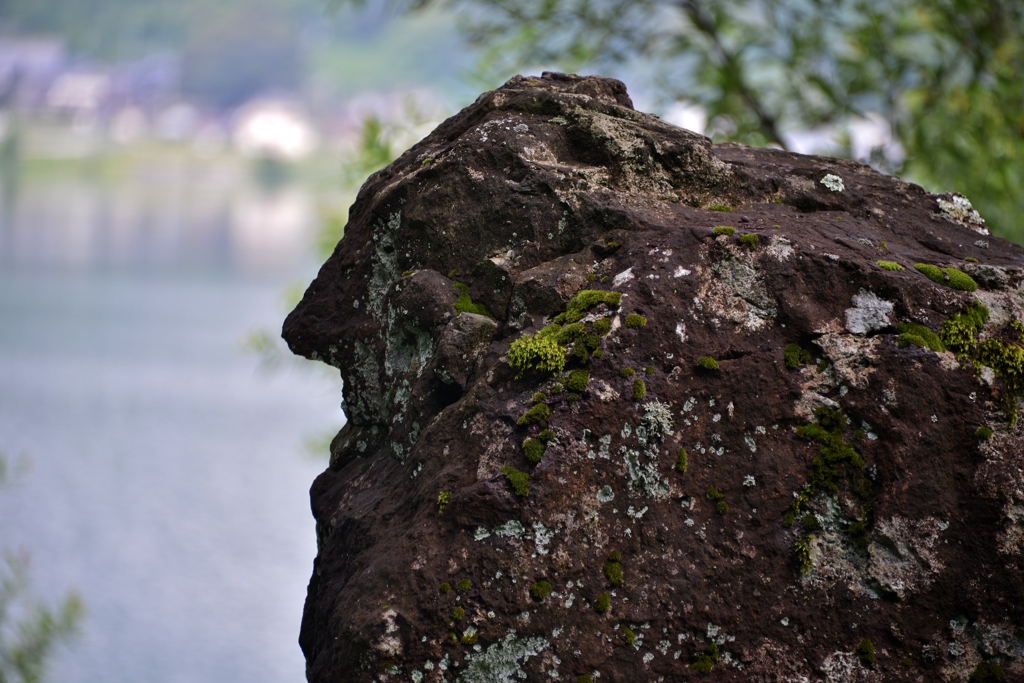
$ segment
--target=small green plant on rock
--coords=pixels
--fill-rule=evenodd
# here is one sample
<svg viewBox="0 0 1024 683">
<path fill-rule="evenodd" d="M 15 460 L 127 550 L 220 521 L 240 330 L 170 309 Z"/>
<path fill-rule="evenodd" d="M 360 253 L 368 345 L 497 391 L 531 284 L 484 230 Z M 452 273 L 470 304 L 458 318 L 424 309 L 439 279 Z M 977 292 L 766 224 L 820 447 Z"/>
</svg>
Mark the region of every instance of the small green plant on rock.
<svg viewBox="0 0 1024 683">
<path fill-rule="evenodd" d="M 451 493 L 448 491 L 441 491 L 438 496 L 437 500 L 439 515 L 443 515 L 446 508 L 450 502 L 451 497 Z"/>
<path fill-rule="evenodd" d="M 443 594 L 449 593 L 452 588 L 449 582 L 443 582 L 439 584 L 439 591 Z"/>
<path fill-rule="evenodd" d="M 644 381 L 638 378 L 633 381 L 632 396 L 633 400 L 638 401 L 646 397 L 647 390 L 646 389 L 646 385 Z"/>
<path fill-rule="evenodd" d="M 582 674 L 577 677 L 577 683 L 592 683 L 594 678 L 589 674 Z"/>
<path fill-rule="evenodd" d="M 522 447 L 524 455 L 528 462 L 535 465 L 540 462 L 547 446 L 538 438 L 529 438 L 523 442 Z"/>
<path fill-rule="evenodd" d="M 551 416 L 550 408 L 547 404 L 541 403 L 537 403 L 532 407 L 517 420 L 518 426 L 525 426 L 533 423 L 537 423 L 546 426 Z"/>
<path fill-rule="evenodd" d="M 653 376 L 655 372 L 655 368 L 653 366 L 649 365 L 644 368 L 644 371 L 645 375 L 649 376 Z"/>
<path fill-rule="evenodd" d="M 813 568 L 813 564 L 811 560 L 810 551 L 810 544 L 813 540 L 813 536 L 809 535 L 805 538 L 798 539 L 795 543 L 794 547 L 801 574 L 807 576 Z"/>
<path fill-rule="evenodd" d="M 975 433 L 975 437 L 981 440 L 987 440 L 991 438 L 993 434 L 992 430 L 986 426 L 982 426 L 977 429 Z"/>
<path fill-rule="evenodd" d="M 636 375 L 636 371 L 631 368 L 623 368 L 620 372 L 620 376 L 624 378 L 628 378 Z"/>
<path fill-rule="evenodd" d="M 537 392 L 532 396 L 532 401 L 534 404 L 543 402 L 543 401 L 547 400 L 548 396 L 542 392 Z"/>
<path fill-rule="evenodd" d="M 717 226 L 712 229 L 712 234 L 714 237 L 725 236 L 729 236 L 733 235 L 736 231 L 734 227 L 728 226 Z"/>
<path fill-rule="evenodd" d="M 936 283 L 944 285 L 960 291 L 971 292 L 976 291 L 978 287 L 976 282 L 967 274 L 955 268 L 940 268 L 934 265 L 917 263 L 914 268 Z"/>
<path fill-rule="evenodd" d="M 989 312 L 987 308 L 980 304 L 974 304 L 967 307 L 963 313 L 953 315 L 943 323 L 940 332 L 940 339 L 947 348 L 961 356 L 968 356 L 974 353 L 977 344 L 976 337 L 988 320 Z"/>
<path fill-rule="evenodd" d="M 457 313 L 470 313 L 493 318 L 492 314 L 488 310 L 484 305 L 473 303 L 469 294 L 467 285 L 460 283 L 454 283 L 452 287 L 460 292 L 459 297 L 453 306 Z"/>
<path fill-rule="evenodd" d="M 569 390 L 575 392 L 582 392 L 586 390 L 590 381 L 590 373 L 585 370 L 575 370 L 570 372 L 568 377 L 563 384 Z"/>
<path fill-rule="evenodd" d="M 718 371 L 720 368 L 718 361 L 708 354 L 698 359 L 696 363 L 697 367 L 700 369 L 711 372 Z"/>
<path fill-rule="evenodd" d="M 748 247 L 751 251 L 755 251 L 758 243 L 758 235 L 750 233 L 740 234 L 738 238 L 739 243 Z"/>
<path fill-rule="evenodd" d="M 647 321 L 646 317 L 638 314 L 630 314 L 625 319 L 625 327 L 632 329 L 639 329 L 647 325 Z"/>
<path fill-rule="evenodd" d="M 896 272 L 905 270 L 905 267 L 894 261 L 879 260 L 875 264 L 884 270 Z"/>
<path fill-rule="evenodd" d="M 515 495 L 523 498 L 527 498 L 529 494 L 530 478 L 529 474 L 520 471 L 510 466 L 503 466 L 500 471 L 506 476 L 507 481 Z"/>
<path fill-rule="evenodd" d="M 688 455 L 685 448 L 680 448 L 674 468 L 677 472 L 684 474 L 687 472 L 688 464 Z"/>
<path fill-rule="evenodd" d="M 578 323 L 590 309 L 600 304 L 604 304 L 613 308 L 618 307 L 621 301 L 621 293 L 598 290 L 580 290 L 569 303 L 565 312 L 555 317 L 554 321 L 556 325 L 562 325 L 568 323 Z"/>
<path fill-rule="evenodd" d="M 806 363 L 810 363 L 812 359 L 810 352 L 801 348 L 797 343 L 790 343 L 784 347 L 783 353 L 785 365 L 788 369 L 796 369 Z"/>
<path fill-rule="evenodd" d="M 464 578 L 459 581 L 457 588 L 457 592 L 462 593 L 467 592 L 471 587 L 471 582 L 469 578 Z"/>
<path fill-rule="evenodd" d="M 611 586 L 616 587 L 623 585 L 623 572 L 621 562 L 621 554 L 617 551 L 613 551 L 609 556 L 603 567 L 603 571 Z"/>
<path fill-rule="evenodd" d="M 611 601 L 610 594 L 606 592 L 600 594 L 595 602 L 594 608 L 598 613 L 603 614 L 607 613 L 610 609 L 611 605 Z"/>
<path fill-rule="evenodd" d="M 565 365 L 565 355 L 566 349 L 558 343 L 556 336 L 559 330 L 556 326 L 549 326 L 531 336 L 525 335 L 511 343 L 507 356 L 509 364 L 516 370 L 516 377 L 519 378 L 529 371 L 534 371 L 542 373 L 556 373 L 561 372 Z"/>
<path fill-rule="evenodd" d="M 712 211 L 721 212 L 732 212 L 733 210 L 732 206 L 721 204 L 713 204 L 708 207 L 708 210 Z"/>
<path fill-rule="evenodd" d="M 535 600 L 542 601 L 546 599 L 551 593 L 553 589 L 552 584 L 545 580 L 539 580 L 541 581 L 533 582 L 530 586 L 530 594 Z"/>
<path fill-rule="evenodd" d="M 625 628 L 624 634 L 625 640 L 628 646 L 635 646 L 636 636 L 635 632 L 628 628 Z"/>
<path fill-rule="evenodd" d="M 610 332 L 612 324 L 610 318 L 601 318 L 593 323 L 594 332 L 603 337 Z"/>
<path fill-rule="evenodd" d="M 718 645 L 713 642 L 703 651 L 696 652 L 690 668 L 699 673 L 706 674 L 710 673 L 719 660 L 719 654 Z"/>
<path fill-rule="evenodd" d="M 783 517 L 783 526 L 786 528 L 790 528 L 794 525 L 795 521 L 795 515 L 791 512 L 786 512 Z"/>
<path fill-rule="evenodd" d="M 867 665 L 874 663 L 876 660 L 875 648 L 871 640 L 865 638 L 859 642 L 856 648 L 856 652 L 862 664 Z"/>
<path fill-rule="evenodd" d="M 450 621 L 455 622 L 459 621 L 463 619 L 465 615 L 465 609 L 461 606 L 453 609 L 450 619 Z"/>
<path fill-rule="evenodd" d="M 982 663 L 977 666 L 968 679 L 968 683 L 1000 683 L 1006 680 L 1006 676 L 1004 668 L 999 663 Z"/>
<path fill-rule="evenodd" d="M 905 322 L 897 323 L 900 334 L 897 338 L 897 345 L 901 348 L 905 348 L 909 345 L 913 345 L 921 348 L 926 348 L 937 353 L 945 351 L 946 349 L 939 336 L 928 328 L 920 324 Z"/>
</svg>

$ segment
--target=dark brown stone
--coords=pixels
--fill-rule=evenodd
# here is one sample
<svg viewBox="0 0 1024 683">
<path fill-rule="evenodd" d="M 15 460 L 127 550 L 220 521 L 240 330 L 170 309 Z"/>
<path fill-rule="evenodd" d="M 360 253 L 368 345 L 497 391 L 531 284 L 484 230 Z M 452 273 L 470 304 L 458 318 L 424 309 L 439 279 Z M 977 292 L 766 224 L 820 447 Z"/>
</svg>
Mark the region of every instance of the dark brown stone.
<svg viewBox="0 0 1024 683">
<path fill-rule="evenodd" d="M 309 681 L 569 681 L 599 671 L 601 682 L 697 680 L 692 664 L 714 638 L 720 654 L 709 681 L 965 681 L 981 661 L 1001 663 L 1008 681 L 1024 681 L 1024 428 L 1007 426 L 1005 385 L 952 355 L 896 344 L 897 323 L 908 320 L 938 332 L 943 321 L 979 300 L 992 312 L 985 336 L 1024 316 L 1024 250 L 992 236 L 953 195 L 937 195 L 850 161 L 721 144 L 635 111 L 619 81 L 548 74 L 540 78 L 516 77 L 444 123 L 363 186 L 342 240 L 283 327 L 292 351 L 341 368 L 348 423 L 331 446 L 332 460 L 310 490 L 319 543 L 300 635 Z M 517 379 L 505 356 L 513 341 L 546 325 L 581 288 L 622 292 L 614 326 L 589 364 L 590 384 L 575 400 L 536 374 Z M 819 405 L 840 409 L 850 424 L 835 427 L 865 466 L 841 469 L 834 494 L 819 486 L 788 528 L 783 519 L 822 458 L 822 446 L 795 434 Z M 553 439 L 536 467 L 527 462 L 521 446 L 543 426 L 517 424 L 539 390 L 547 393 Z M 975 276 L 979 290 L 968 294 L 933 282 L 912 268 L 916 262 L 959 268 Z M 451 272 L 497 320 L 455 316 Z M 530 474 L 529 497 L 514 496 L 501 469 L 507 465 Z M 603 569 L 611 552 L 620 552 L 624 584 L 612 588 Z M 785 367 L 785 345 L 798 343 L 813 359 L 796 370 Z M 544 579 L 555 589 L 543 602 L 530 598 L 530 583 Z M 862 662 L 855 650 L 865 637 L 875 645 L 875 662 Z M 807 541 L 811 570 L 803 575 L 795 543 Z M 681 447 L 689 452 L 687 473 L 672 469 Z M 698 372 L 696 361 L 709 354 L 720 369 Z M 706 493 L 712 486 L 724 496 L 724 516 Z M 611 592 L 611 611 L 599 615 L 593 604 Z M 627 329 L 624 318 L 637 311 L 647 326 Z M 637 378 L 645 382 L 646 398 L 631 400 Z M 741 232 L 758 235 L 753 249 L 737 240 Z M 878 260 L 899 262 L 906 270 L 883 271 Z M 987 442 L 974 435 L 985 424 L 995 431 Z M 711 235 L 721 225 L 736 228 L 734 236 Z M 675 424 L 661 434 L 666 409 Z"/>
</svg>

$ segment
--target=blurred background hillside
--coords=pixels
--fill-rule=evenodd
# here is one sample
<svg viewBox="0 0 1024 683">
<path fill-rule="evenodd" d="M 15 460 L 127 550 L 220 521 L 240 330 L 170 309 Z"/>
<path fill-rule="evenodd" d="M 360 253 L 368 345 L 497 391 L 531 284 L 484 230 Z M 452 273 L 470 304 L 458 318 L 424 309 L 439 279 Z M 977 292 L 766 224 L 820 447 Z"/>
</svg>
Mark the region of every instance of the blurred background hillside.
<svg viewBox="0 0 1024 683">
<path fill-rule="evenodd" d="M 377 3 L 359 10 L 328 11 L 318 0 L 13 0 L 0 2 L 0 552 L 0 680 L 83 682 L 303 681 L 304 665 L 297 641 L 305 589 L 316 548 L 307 490 L 326 462 L 327 442 L 343 423 L 338 372 L 290 361 L 276 338 L 284 313 L 340 236 L 348 203 L 362 180 L 475 94 L 462 75 L 471 64 L 450 16 L 439 9 L 408 18 Z"/>
<path fill-rule="evenodd" d="M 292 360 L 277 337 L 283 317 L 342 234 L 349 204 L 362 181 L 461 107 L 513 74 L 549 69 L 611 75 L 625 80 L 637 107 L 712 138 L 855 158 L 934 190 L 964 192 L 998 235 L 1024 243 L 1024 5 L 1015 0 L 100 0 L 0 0 L 0 551 L 0 681 L 51 680 L 69 683 L 299 681 L 305 668 L 296 641 L 315 542 L 306 489 L 325 464 L 328 440 L 344 422 L 337 371 Z"/>
</svg>

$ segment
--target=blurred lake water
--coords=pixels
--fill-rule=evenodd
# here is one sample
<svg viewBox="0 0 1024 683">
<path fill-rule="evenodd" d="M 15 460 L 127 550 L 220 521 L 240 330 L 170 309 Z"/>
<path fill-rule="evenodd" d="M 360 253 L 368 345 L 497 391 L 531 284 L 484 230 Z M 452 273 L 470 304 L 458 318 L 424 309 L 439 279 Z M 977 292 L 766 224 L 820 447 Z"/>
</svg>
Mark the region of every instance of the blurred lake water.
<svg viewBox="0 0 1024 683">
<path fill-rule="evenodd" d="M 260 359 L 242 349 L 241 340 L 256 327 L 278 332 L 285 310 L 281 299 L 287 283 L 309 279 L 317 267 L 309 246 L 318 219 L 314 194 L 297 184 L 262 188 L 244 178 L 244 170 L 192 167 L 145 169 L 118 183 L 84 173 L 7 177 L 0 194 L 0 448 L 10 459 L 27 458 L 31 471 L 0 490 L 0 547 L 30 551 L 35 594 L 53 602 L 70 587 L 81 593 L 87 612 L 80 638 L 56 657 L 50 680 L 66 683 L 276 682 L 304 680 L 304 664 L 297 640 L 306 586 L 316 548 L 306 491 L 326 462 L 310 456 L 301 443 L 341 427 L 340 380 L 323 372 L 289 366 L 272 374 L 260 370 Z"/>
</svg>

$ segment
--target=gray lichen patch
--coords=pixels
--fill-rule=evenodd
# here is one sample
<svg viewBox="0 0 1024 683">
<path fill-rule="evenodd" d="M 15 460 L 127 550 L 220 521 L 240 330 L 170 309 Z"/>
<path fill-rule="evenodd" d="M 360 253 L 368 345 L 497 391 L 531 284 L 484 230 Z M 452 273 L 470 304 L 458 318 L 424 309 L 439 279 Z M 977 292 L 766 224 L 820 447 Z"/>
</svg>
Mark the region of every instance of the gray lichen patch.
<svg viewBox="0 0 1024 683">
<path fill-rule="evenodd" d="M 492 644 L 480 653 L 473 653 L 466 656 L 467 663 L 466 668 L 456 679 L 459 683 L 518 683 L 522 679 L 526 679 L 527 674 L 522 667 L 530 658 L 538 655 L 549 647 L 549 641 L 540 637 L 519 637 L 514 630 L 509 630 L 501 641 Z"/>
<path fill-rule="evenodd" d="M 709 265 L 697 265 L 700 285 L 695 306 L 704 314 L 710 316 L 713 324 L 725 322 L 735 324 L 735 332 L 749 334 L 760 330 L 770 324 L 777 315 L 777 308 L 765 285 L 764 277 L 757 264 L 755 256 L 747 250 L 740 250 L 731 245 L 716 244 L 708 252 Z"/>
<path fill-rule="evenodd" d="M 872 292 L 862 289 L 852 299 L 852 307 L 845 310 L 846 328 L 855 335 L 866 335 L 872 332 L 885 329 L 891 326 L 890 318 L 894 307 L 893 303 L 880 298 Z"/>
</svg>

